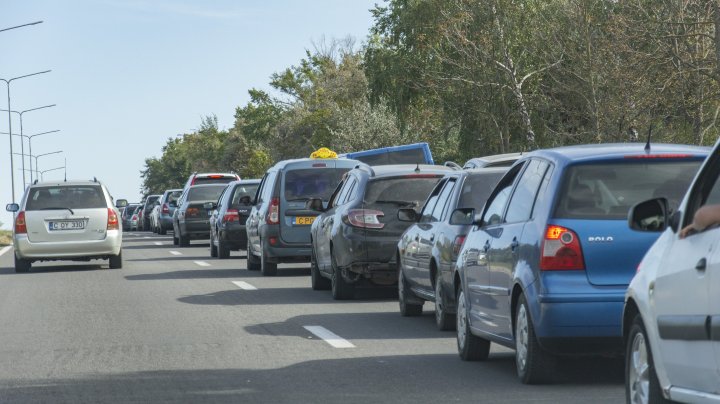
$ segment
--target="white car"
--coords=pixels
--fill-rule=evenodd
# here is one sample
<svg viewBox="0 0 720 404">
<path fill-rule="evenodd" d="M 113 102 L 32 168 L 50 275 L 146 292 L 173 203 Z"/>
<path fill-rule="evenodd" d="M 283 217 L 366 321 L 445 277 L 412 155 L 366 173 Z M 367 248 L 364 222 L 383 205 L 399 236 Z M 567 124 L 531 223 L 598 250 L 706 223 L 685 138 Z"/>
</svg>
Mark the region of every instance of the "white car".
<svg viewBox="0 0 720 404">
<path fill-rule="evenodd" d="M 28 272 L 34 261 L 64 260 L 83 261 L 94 259 L 108 259 L 110 268 L 122 268 L 122 227 L 120 221 L 120 213 L 112 203 L 112 199 L 106 187 L 97 181 L 76 181 L 74 182 L 51 182 L 35 183 L 27 188 L 20 204 L 14 203 L 7 205 L 6 210 L 15 213 L 13 240 L 16 272 Z"/>
<path fill-rule="evenodd" d="M 623 333 L 626 343 L 626 399 L 628 403 L 656 403 L 668 400 L 693 403 L 720 403 L 720 226 L 710 226 L 705 230 L 680 238 L 679 231 L 692 222 L 695 213 L 701 206 L 720 203 L 720 142 L 702 167 L 677 210 L 671 211 L 672 202 L 659 198 L 640 203 L 630 211 L 629 226 L 638 231 L 664 231 L 642 260 L 626 294 L 623 322 Z"/>
</svg>

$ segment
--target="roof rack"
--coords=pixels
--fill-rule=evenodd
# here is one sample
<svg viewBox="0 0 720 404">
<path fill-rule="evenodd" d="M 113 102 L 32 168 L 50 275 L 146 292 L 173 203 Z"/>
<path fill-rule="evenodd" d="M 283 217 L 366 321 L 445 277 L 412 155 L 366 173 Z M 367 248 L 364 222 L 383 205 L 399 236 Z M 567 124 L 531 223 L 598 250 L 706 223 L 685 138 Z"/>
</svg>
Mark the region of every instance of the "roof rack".
<svg viewBox="0 0 720 404">
<path fill-rule="evenodd" d="M 447 167 L 452 168 L 456 170 L 462 170 L 462 167 L 458 164 L 452 161 L 446 161 L 446 162 L 442 164 Z"/>
<path fill-rule="evenodd" d="M 370 166 L 366 164 L 362 163 L 363 164 L 359 164 L 354 167 L 355 169 L 359 169 L 367 171 L 371 176 L 375 176 L 375 172 L 373 168 Z"/>
</svg>

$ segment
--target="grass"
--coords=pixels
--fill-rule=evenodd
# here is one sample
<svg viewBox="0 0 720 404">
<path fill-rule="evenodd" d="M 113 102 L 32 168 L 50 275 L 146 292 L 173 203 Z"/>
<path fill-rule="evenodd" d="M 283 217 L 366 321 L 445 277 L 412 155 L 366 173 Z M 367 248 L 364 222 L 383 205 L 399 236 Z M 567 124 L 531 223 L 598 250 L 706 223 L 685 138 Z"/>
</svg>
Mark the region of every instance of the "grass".
<svg viewBox="0 0 720 404">
<path fill-rule="evenodd" d="M 0 246 L 11 245 L 12 243 L 12 231 L 8 230 L 0 230 Z"/>
</svg>

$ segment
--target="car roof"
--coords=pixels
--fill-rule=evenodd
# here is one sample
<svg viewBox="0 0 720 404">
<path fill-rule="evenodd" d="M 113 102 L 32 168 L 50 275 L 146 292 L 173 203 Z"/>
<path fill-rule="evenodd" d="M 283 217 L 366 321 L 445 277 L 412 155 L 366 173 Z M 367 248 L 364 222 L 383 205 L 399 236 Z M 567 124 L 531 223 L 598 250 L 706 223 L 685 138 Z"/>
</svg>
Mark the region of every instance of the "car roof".
<svg viewBox="0 0 720 404">
<path fill-rule="evenodd" d="M 227 187 L 228 185 L 228 183 L 212 183 L 210 184 L 198 184 L 192 185 L 187 189 L 193 188 L 212 187 Z"/>
<path fill-rule="evenodd" d="M 180 192 L 184 190 L 181 188 L 177 189 L 169 189 L 164 192 L 164 194 L 165 194 L 173 192 Z"/>
<path fill-rule="evenodd" d="M 278 161 L 270 170 L 280 170 L 290 167 L 288 166 L 298 165 L 298 168 L 308 167 L 312 167 L 312 163 L 334 162 L 334 168 L 352 168 L 359 164 L 365 164 L 357 160 L 344 158 L 319 159 L 307 158 L 300 158 L 298 159 L 293 159 Z"/>
<path fill-rule="evenodd" d="M 465 164 L 466 166 L 469 162 L 484 163 L 489 163 L 503 161 L 509 161 L 516 160 L 523 156 L 523 152 L 519 152 L 515 153 L 509 153 L 492 155 L 470 158 Z"/>
<path fill-rule="evenodd" d="M 193 177 L 197 178 L 198 177 L 203 177 L 216 175 L 220 175 L 229 177 L 233 177 L 237 176 L 237 174 L 232 172 L 204 172 L 202 173 L 195 173 L 191 174 L 191 178 Z"/>
<path fill-rule="evenodd" d="M 250 185 L 257 184 L 258 184 L 262 181 L 259 179 L 242 179 L 244 180 L 230 182 L 233 184 Z"/>
<path fill-rule="evenodd" d="M 392 165 L 370 166 L 362 164 L 356 168 L 370 173 L 370 176 L 374 178 L 383 177 L 388 177 L 406 174 L 424 174 L 438 174 L 443 175 L 450 172 L 460 172 L 453 168 L 445 166 L 437 165 L 411 164 L 400 164 Z"/>
<path fill-rule="evenodd" d="M 630 157 L 640 157 L 651 156 L 660 157 L 664 154 L 668 155 L 672 154 L 689 155 L 688 157 L 706 157 L 710 152 L 712 148 L 708 147 L 676 144 L 651 144 L 650 151 L 646 153 L 644 149 L 646 144 L 640 143 L 612 143 L 608 144 L 599 144 L 568 146 L 538 150 L 528 153 L 526 157 L 539 156 L 561 163 L 580 162 L 587 162 L 618 159 L 622 159 Z"/>
<path fill-rule="evenodd" d="M 98 181 L 93 181 L 85 180 L 87 181 L 79 180 L 73 181 L 54 181 L 38 182 L 29 186 L 32 187 L 36 187 L 59 186 L 67 186 L 88 185 L 102 185 L 102 183 Z"/>
</svg>

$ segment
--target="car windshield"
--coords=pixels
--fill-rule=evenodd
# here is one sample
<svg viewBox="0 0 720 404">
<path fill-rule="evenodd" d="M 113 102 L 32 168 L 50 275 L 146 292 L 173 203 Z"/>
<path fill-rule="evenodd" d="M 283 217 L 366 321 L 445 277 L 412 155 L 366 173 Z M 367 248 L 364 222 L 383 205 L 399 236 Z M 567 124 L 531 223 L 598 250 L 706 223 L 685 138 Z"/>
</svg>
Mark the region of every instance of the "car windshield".
<svg viewBox="0 0 720 404">
<path fill-rule="evenodd" d="M 284 195 L 286 200 L 290 201 L 295 200 L 304 200 L 312 198 L 318 198 L 327 201 L 341 180 L 343 174 L 349 170 L 348 168 L 339 169 L 337 168 L 313 168 L 309 169 L 300 169 L 287 171 L 285 174 Z"/>
<path fill-rule="evenodd" d="M 368 184 L 363 201 L 367 204 L 387 203 L 405 206 L 421 206 L 442 176 L 440 175 L 429 177 L 424 175 L 419 176 L 407 175 L 409 176 L 384 178 L 371 180 Z"/>
<path fill-rule="evenodd" d="M 188 192 L 187 201 L 216 201 L 219 197 L 222 192 L 225 188 L 225 185 L 220 184 L 212 186 L 192 187 Z"/>
<path fill-rule="evenodd" d="M 481 173 L 470 175 L 465 179 L 458 204 L 458 208 L 473 208 L 479 211 L 484 205 L 487 199 L 500 179 L 504 174 L 504 172 L 497 172 L 495 173 Z"/>
<path fill-rule="evenodd" d="M 258 188 L 259 184 L 244 184 L 236 186 L 232 199 L 231 206 L 236 207 L 241 206 L 245 206 L 249 205 L 256 192 Z M 245 198 L 248 203 L 241 203 L 241 199 Z"/>
<path fill-rule="evenodd" d="M 676 209 L 698 169 L 700 162 L 679 162 L 664 160 L 659 160 L 649 163 L 613 163 L 577 165 L 569 168 L 565 174 L 563 189 L 556 204 L 555 218 L 584 219 L 626 219 L 630 208 L 639 202 L 653 198 L 666 197 L 672 209 Z"/>
<path fill-rule="evenodd" d="M 100 186 L 90 185 L 73 186 L 71 185 L 63 185 L 61 186 L 53 186 L 32 188 L 29 192 L 26 208 L 27 211 L 40 210 L 65 209 L 79 209 L 108 208 Z"/>
</svg>

